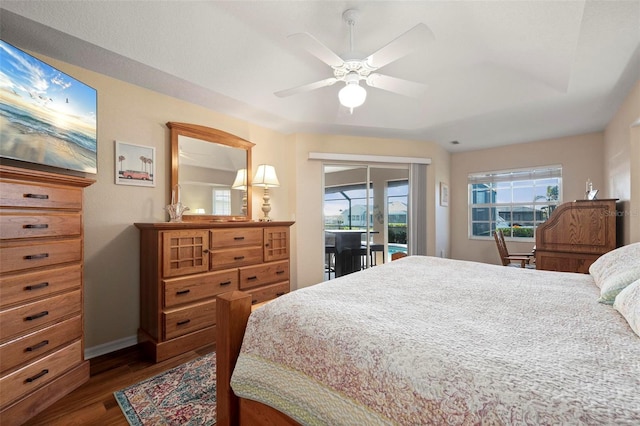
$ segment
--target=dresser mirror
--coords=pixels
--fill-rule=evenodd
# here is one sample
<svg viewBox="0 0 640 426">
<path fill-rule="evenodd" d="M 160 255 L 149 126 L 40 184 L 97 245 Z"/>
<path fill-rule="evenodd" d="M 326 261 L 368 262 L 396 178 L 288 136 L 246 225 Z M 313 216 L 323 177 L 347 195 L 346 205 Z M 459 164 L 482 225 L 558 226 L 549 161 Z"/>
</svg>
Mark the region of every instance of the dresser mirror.
<svg viewBox="0 0 640 426">
<path fill-rule="evenodd" d="M 168 197 L 190 208 L 182 216 L 183 221 L 235 221 L 250 220 L 251 216 L 251 193 L 251 149 L 255 144 L 236 136 L 219 130 L 198 125 L 174 122 L 167 122 L 171 135 L 171 185 Z"/>
</svg>

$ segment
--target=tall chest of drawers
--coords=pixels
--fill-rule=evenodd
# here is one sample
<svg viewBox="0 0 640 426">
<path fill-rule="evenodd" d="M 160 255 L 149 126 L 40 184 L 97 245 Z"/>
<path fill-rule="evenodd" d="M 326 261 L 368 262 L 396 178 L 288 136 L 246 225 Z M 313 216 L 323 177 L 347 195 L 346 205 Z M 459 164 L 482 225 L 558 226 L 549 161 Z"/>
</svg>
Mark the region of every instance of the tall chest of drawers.
<svg viewBox="0 0 640 426">
<path fill-rule="evenodd" d="M 290 246 L 289 235 L 291 222 L 184 222 L 180 223 L 135 223 L 140 231 L 140 325 L 138 337 L 150 358 L 157 362 L 215 342 L 215 299 L 218 294 L 238 289 L 250 292 L 254 304 L 269 300 L 289 292 L 290 286 Z"/>
<path fill-rule="evenodd" d="M 89 379 L 89 362 L 84 360 L 83 313 L 83 224 L 82 211 L 83 189 L 95 181 L 89 179 L 0 165 L 0 424 L 5 425 L 22 423 Z"/>
</svg>

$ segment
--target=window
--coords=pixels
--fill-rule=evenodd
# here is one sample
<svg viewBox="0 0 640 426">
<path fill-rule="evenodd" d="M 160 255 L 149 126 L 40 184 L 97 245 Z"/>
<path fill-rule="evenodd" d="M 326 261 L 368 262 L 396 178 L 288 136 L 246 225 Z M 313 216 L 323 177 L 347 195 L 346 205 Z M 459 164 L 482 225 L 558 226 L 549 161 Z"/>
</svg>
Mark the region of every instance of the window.
<svg viewBox="0 0 640 426">
<path fill-rule="evenodd" d="M 474 238 L 491 237 L 496 229 L 502 229 L 506 237 L 523 238 L 533 239 L 538 225 L 546 221 L 549 216 L 561 201 L 562 187 L 562 169 L 559 165 L 540 168 L 469 174 L 468 179 L 469 203 L 469 237 Z"/>
<path fill-rule="evenodd" d="M 213 215 L 231 215 L 231 191 L 228 189 L 214 189 L 213 192 Z"/>
<path fill-rule="evenodd" d="M 324 205 L 324 210 L 325 229 L 366 229 L 367 223 L 366 213 L 367 209 L 366 196 L 366 187 L 364 183 L 361 184 L 345 185 L 325 188 Z M 372 207 L 370 202 L 369 204 L 370 217 L 368 223 L 372 223 Z M 369 197 L 373 198 L 373 190 L 370 184 Z"/>
<path fill-rule="evenodd" d="M 407 237 L 407 222 L 408 200 L 408 193 L 409 189 L 408 180 L 404 179 L 405 180 L 391 181 L 387 182 L 387 203 L 388 225 L 388 242 L 393 245 L 400 244 L 404 245 L 406 251 Z"/>
</svg>

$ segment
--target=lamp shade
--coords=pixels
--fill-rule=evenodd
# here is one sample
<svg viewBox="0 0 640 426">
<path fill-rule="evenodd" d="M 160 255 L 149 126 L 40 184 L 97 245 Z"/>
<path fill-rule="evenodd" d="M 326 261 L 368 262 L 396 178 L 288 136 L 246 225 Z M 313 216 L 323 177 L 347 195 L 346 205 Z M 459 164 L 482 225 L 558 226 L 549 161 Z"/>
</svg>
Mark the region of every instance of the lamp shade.
<svg viewBox="0 0 640 426">
<path fill-rule="evenodd" d="M 275 168 L 270 165 L 262 164 L 258 166 L 258 167 L 252 183 L 253 186 L 266 187 L 279 187 L 279 182 L 276 173 Z"/>
<path fill-rule="evenodd" d="M 360 106 L 365 102 L 367 94 L 366 90 L 356 82 L 348 82 L 345 87 L 340 90 L 338 95 L 340 103 L 344 106 L 350 108 L 354 108 Z"/>
<path fill-rule="evenodd" d="M 232 185 L 232 189 L 245 190 L 247 189 L 247 170 L 245 169 L 239 169 L 237 172 L 235 179 Z"/>
</svg>

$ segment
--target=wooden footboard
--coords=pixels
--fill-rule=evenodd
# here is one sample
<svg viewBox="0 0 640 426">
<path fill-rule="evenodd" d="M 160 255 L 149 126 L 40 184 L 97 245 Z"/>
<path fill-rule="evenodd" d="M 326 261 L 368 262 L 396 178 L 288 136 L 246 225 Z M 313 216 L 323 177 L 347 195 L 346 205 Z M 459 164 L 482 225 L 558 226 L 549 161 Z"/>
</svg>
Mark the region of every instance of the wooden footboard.
<svg viewBox="0 0 640 426">
<path fill-rule="evenodd" d="M 239 291 L 235 291 L 218 295 L 216 304 L 217 330 L 216 352 L 217 426 L 256 425 L 284 425 L 291 426 L 299 424 L 284 414 L 268 406 L 255 401 L 239 398 L 234 394 L 230 386 L 230 379 L 240 351 L 245 330 L 252 306 L 250 294 Z"/>
</svg>

